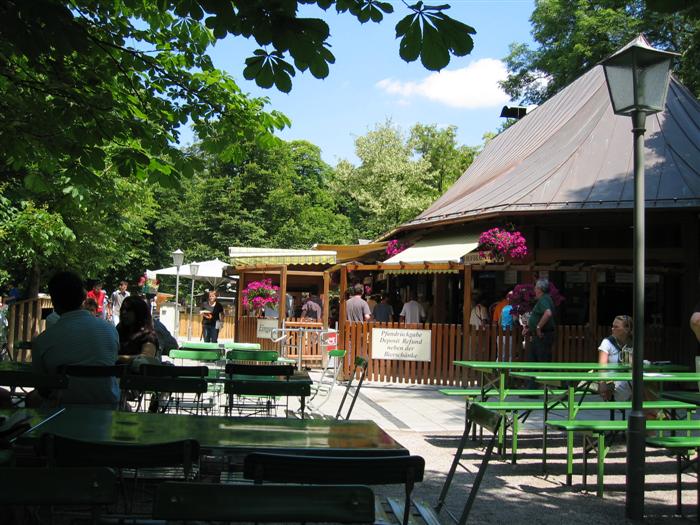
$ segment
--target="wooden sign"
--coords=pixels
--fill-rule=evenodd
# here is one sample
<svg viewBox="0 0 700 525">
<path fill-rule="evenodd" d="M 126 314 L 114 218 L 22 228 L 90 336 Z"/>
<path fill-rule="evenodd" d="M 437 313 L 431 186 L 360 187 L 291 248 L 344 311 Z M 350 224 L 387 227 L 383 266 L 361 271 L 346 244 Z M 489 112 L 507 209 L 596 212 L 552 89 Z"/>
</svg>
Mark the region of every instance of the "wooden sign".
<svg viewBox="0 0 700 525">
<path fill-rule="evenodd" d="M 272 330 L 278 328 L 278 319 L 268 319 L 258 318 L 257 323 L 256 337 L 260 339 L 272 339 Z"/>
<path fill-rule="evenodd" d="M 411 361 L 424 361 L 429 362 L 431 359 L 431 330 L 405 329 L 372 328 L 372 359 L 387 359 Z"/>
</svg>

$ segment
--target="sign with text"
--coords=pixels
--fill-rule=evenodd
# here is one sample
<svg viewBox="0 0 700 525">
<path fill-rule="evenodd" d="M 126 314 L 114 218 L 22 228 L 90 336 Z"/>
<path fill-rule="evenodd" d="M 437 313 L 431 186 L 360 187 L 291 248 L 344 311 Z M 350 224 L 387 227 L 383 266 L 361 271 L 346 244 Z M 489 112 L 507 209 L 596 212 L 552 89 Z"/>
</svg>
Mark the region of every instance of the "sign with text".
<svg viewBox="0 0 700 525">
<path fill-rule="evenodd" d="M 431 330 L 406 329 L 372 328 L 372 359 L 388 359 L 412 361 L 425 361 L 429 362 L 431 359 Z"/>
<path fill-rule="evenodd" d="M 278 328 L 278 319 L 268 319 L 258 318 L 257 321 L 257 326 L 256 337 L 260 339 L 272 339 L 272 330 Z"/>
</svg>

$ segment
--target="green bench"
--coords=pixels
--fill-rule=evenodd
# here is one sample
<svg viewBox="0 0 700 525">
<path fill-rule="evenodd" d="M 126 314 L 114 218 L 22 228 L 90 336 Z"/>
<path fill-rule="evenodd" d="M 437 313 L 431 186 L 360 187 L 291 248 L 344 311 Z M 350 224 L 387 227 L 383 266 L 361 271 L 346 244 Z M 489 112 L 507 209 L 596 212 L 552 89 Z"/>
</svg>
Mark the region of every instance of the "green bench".
<svg viewBox="0 0 700 525">
<path fill-rule="evenodd" d="M 484 392 L 479 388 L 455 389 L 440 389 L 438 390 L 441 394 L 453 397 L 481 397 L 482 395 L 485 397 L 498 397 L 500 392 L 496 389 L 490 389 Z M 544 389 L 506 389 L 505 394 L 507 396 L 544 396 Z M 567 391 L 562 389 L 551 391 L 554 395 L 564 395 Z"/>
<path fill-rule="evenodd" d="M 623 432 L 627 430 L 628 422 L 624 420 L 546 420 L 545 425 L 568 432 L 579 432 L 584 433 L 583 453 L 583 484 L 585 489 L 587 485 L 587 467 L 588 451 L 597 449 L 597 495 L 603 498 L 604 480 L 604 464 L 609 448 L 605 440 L 605 434 L 611 432 Z M 684 419 L 686 420 L 650 420 L 646 422 L 646 429 L 650 431 L 667 432 L 673 432 L 691 430 L 700 431 L 700 420 Z M 567 453 L 567 484 L 571 484 L 571 479 L 573 459 L 571 453 Z"/>
<path fill-rule="evenodd" d="M 690 466 L 698 461 L 700 457 L 700 437 L 670 436 L 672 437 L 661 437 L 647 438 L 646 444 L 651 447 L 664 448 L 676 455 L 677 459 L 676 502 L 676 513 L 682 516 L 682 472 Z M 696 460 L 690 460 L 690 452 L 691 450 L 696 452 Z M 697 503 L 698 518 L 700 521 L 700 497 Z M 700 478 L 696 478 L 698 495 L 700 493 Z"/>
<path fill-rule="evenodd" d="M 516 401 L 505 400 L 503 401 L 474 401 L 473 403 L 481 406 L 487 409 L 496 411 L 504 415 L 505 428 L 511 427 L 512 444 L 511 448 L 513 464 L 517 461 L 517 451 L 519 420 L 524 421 L 529 413 L 536 410 L 545 410 L 544 400 Z M 631 401 L 582 401 L 575 406 L 577 410 L 608 410 L 612 413 L 610 419 L 614 420 L 614 411 L 619 410 L 623 411 L 631 409 Z M 696 408 L 693 404 L 672 400 L 645 401 L 642 408 L 652 410 L 685 410 L 692 411 Z M 559 404 L 562 409 L 566 409 L 566 404 L 562 401 L 552 403 L 548 410 L 556 409 Z M 546 461 L 547 439 L 546 432 L 543 437 L 543 460 Z M 505 454 L 505 436 L 502 443 L 502 454 Z M 520 417 L 522 412 L 525 417 Z"/>
</svg>

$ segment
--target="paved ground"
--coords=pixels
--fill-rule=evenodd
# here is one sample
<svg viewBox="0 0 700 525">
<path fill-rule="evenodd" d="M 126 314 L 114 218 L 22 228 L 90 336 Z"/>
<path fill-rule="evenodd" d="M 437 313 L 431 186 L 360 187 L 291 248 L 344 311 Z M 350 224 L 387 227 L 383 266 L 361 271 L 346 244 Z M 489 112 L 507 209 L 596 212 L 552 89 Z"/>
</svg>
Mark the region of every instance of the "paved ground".
<svg viewBox="0 0 700 525">
<path fill-rule="evenodd" d="M 615 444 L 606 461 L 606 491 L 604 499 L 595 496 L 595 476 L 589 476 L 589 491 L 582 489 L 580 441 L 576 442 L 575 474 L 572 488 L 565 484 L 565 453 L 564 440 L 560 438 L 553 442 L 549 475 L 542 476 L 540 455 L 542 416 L 533 416 L 521 431 L 521 457 L 516 465 L 498 458 L 491 461 L 468 523 L 502 524 L 511 521 L 519 523 L 558 524 L 625 523 L 625 446 L 621 439 Z M 464 425 L 464 404 L 462 400 L 446 398 L 433 386 L 368 383 L 363 386 L 351 419 L 372 419 L 415 454 L 422 455 L 426 459 L 427 478 L 416 490 L 418 497 L 432 503 L 437 499 Z M 675 459 L 660 452 L 649 452 L 647 464 L 646 524 L 688 523 L 695 522 L 697 475 L 683 474 L 683 518 L 675 515 Z M 462 458 L 468 471 L 459 473 L 453 485 L 453 494 L 448 507 L 455 512 L 460 512 L 482 456 L 478 443 L 471 443 Z M 344 387 L 337 384 L 328 400 L 318 410 L 335 416 Z M 590 412 L 588 418 L 608 418 L 608 413 Z M 311 403 L 320 404 L 318 398 Z"/>
</svg>

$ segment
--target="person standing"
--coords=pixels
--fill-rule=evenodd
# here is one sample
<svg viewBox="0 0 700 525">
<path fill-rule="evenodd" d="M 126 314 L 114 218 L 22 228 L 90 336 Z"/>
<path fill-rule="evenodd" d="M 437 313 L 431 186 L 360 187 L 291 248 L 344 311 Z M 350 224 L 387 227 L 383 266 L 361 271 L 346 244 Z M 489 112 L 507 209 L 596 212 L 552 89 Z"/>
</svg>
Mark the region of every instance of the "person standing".
<svg viewBox="0 0 700 525">
<path fill-rule="evenodd" d="M 223 318 L 223 306 L 218 302 L 216 291 L 210 291 L 208 294 L 208 299 L 202 303 L 200 310 L 200 314 L 202 317 L 202 330 L 204 342 L 218 342 L 218 334 L 221 322 Z"/>
<path fill-rule="evenodd" d="M 404 304 L 399 315 L 400 319 L 400 322 L 404 322 L 407 324 L 416 324 L 421 322 L 426 316 L 425 312 L 421 304 L 416 299 L 416 295 L 412 292 L 409 297 L 409 301 Z"/>
<path fill-rule="evenodd" d="M 91 290 L 87 292 L 87 298 L 94 299 L 97 304 L 97 317 L 103 317 L 105 298 L 106 300 L 106 292 L 102 288 L 102 284 L 100 281 L 96 281 L 93 286 Z"/>
<path fill-rule="evenodd" d="M 322 320 L 322 308 L 317 302 L 313 300 L 313 296 L 303 297 L 303 304 L 301 314 L 302 319 L 318 320 Z"/>
<path fill-rule="evenodd" d="M 127 281 L 121 280 L 117 289 L 111 295 L 108 307 L 108 314 L 111 319 L 114 326 L 118 326 L 120 319 L 120 310 L 125 298 L 130 296 L 130 294 L 127 290 L 128 285 Z"/>
<path fill-rule="evenodd" d="M 346 318 L 348 321 L 365 322 L 369 320 L 371 316 L 371 313 L 367 302 L 362 297 L 364 290 L 363 285 L 358 283 L 353 287 L 353 296 L 346 301 Z"/>
<path fill-rule="evenodd" d="M 381 296 L 381 301 L 375 307 L 372 312 L 372 315 L 375 321 L 385 323 L 393 321 L 394 311 L 392 306 L 389 302 L 389 297 L 385 294 Z"/>
<path fill-rule="evenodd" d="M 540 279 L 536 282 L 534 291 L 537 301 L 533 309 L 530 314 L 527 325 L 524 329 L 523 334 L 525 336 L 531 335 L 531 342 L 528 355 L 528 360 L 535 362 L 550 362 L 552 359 L 552 349 L 555 333 L 554 311 L 555 311 L 553 300 L 549 294 L 549 281 L 546 279 Z"/>
<path fill-rule="evenodd" d="M 498 338 L 501 356 L 501 361 L 506 361 L 506 355 L 508 362 L 512 361 L 513 340 L 514 336 L 513 332 L 515 325 L 513 315 L 513 308 L 511 303 L 513 295 L 512 290 L 506 294 L 506 304 L 501 310 L 498 322 L 503 333 L 503 338 Z"/>
</svg>

